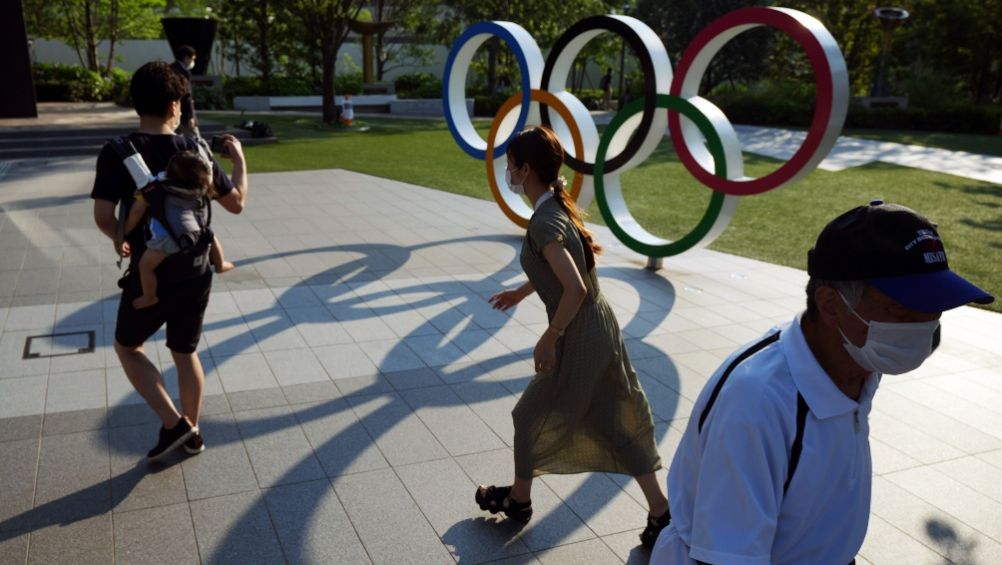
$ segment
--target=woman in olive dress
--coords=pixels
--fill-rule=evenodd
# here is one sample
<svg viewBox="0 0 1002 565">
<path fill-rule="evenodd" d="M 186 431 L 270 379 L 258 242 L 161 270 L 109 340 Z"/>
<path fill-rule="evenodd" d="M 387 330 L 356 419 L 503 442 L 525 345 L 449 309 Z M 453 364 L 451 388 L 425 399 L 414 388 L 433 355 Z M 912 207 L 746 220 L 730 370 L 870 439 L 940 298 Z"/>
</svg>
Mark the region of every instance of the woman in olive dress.
<svg viewBox="0 0 1002 565">
<path fill-rule="evenodd" d="M 522 131 L 510 142 L 507 151 L 507 178 L 510 189 L 527 197 L 534 209 L 519 257 L 529 281 L 516 289 L 503 291 L 489 299 L 495 309 L 507 310 L 535 291 L 546 306 L 549 325 L 536 344 L 533 355 L 536 373 L 513 410 L 515 475 L 512 486 L 479 486 L 475 497 L 480 508 L 525 523 L 532 515 L 530 495 L 533 477 L 549 473 L 610 472 L 635 476 L 646 498 L 649 509 L 648 523 L 640 539 L 649 548 L 668 521 L 668 502 L 654 473 L 662 466 L 655 442 L 653 422 L 646 397 L 631 364 L 613 311 L 600 292 L 594 257 L 602 251 L 582 222 L 580 213 L 558 176 L 564 153 L 554 133 L 543 126 Z"/>
</svg>

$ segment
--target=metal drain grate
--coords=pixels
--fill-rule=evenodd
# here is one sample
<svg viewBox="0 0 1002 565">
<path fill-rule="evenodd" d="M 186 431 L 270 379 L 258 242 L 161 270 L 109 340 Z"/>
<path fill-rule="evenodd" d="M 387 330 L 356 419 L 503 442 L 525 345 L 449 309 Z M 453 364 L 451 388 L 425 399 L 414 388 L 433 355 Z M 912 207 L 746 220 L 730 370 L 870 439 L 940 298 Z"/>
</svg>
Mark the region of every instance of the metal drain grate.
<svg viewBox="0 0 1002 565">
<path fill-rule="evenodd" d="M 34 359 L 91 353 L 95 351 L 95 331 L 87 331 L 60 333 L 27 337 L 24 345 L 23 359 Z"/>
</svg>

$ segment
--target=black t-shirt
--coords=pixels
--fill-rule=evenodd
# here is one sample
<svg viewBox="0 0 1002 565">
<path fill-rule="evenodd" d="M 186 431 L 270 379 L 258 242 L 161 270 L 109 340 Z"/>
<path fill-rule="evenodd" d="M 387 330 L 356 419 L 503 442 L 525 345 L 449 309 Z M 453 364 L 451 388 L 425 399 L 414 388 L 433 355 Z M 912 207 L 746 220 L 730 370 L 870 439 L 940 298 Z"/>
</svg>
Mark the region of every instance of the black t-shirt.
<svg viewBox="0 0 1002 565">
<path fill-rule="evenodd" d="M 131 176 L 112 146 L 108 143 L 102 149 L 97 160 L 95 181 L 90 198 L 104 200 L 117 204 L 122 201 L 131 206 L 137 188 Z M 148 134 L 135 132 L 127 136 L 141 155 L 152 173 L 156 174 L 166 169 L 169 159 L 176 153 L 186 150 L 197 150 L 196 142 L 185 136 L 169 134 Z M 204 274 L 208 269 L 208 262 L 203 260 L 192 266 L 192 256 L 178 253 L 167 258 L 157 269 L 158 281 L 167 283 L 188 280 Z M 134 274 L 139 272 L 137 262 L 145 249 L 144 230 L 138 227 L 125 237 L 132 250 L 130 268 Z M 213 181 L 219 198 L 229 194 L 234 188 L 232 182 L 222 170 L 218 162 L 213 157 Z"/>
</svg>

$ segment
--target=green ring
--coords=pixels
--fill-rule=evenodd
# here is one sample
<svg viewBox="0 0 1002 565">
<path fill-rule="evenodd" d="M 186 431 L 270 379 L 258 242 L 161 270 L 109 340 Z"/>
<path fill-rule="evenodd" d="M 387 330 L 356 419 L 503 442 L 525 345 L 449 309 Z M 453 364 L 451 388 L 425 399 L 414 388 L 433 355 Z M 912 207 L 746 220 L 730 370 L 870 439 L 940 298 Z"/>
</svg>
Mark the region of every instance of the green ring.
<svg viewBox="0 0 1002 565">
<path fill-rule="evenodd" d="M 616 132 L 630 117 L 643 110 L 644 98 L 639 98 L 626 105 L 623 110 L 617 113 L 602 135 L 596 156 L 594 174 L 594 187 L 600 211 L 605 222 L 618 239 L 632 250 L 649 257 L 667 257 L 679 254 L 693 247 L 701 241 L 713 227 L 721 212 L 726 195 L 719 192 L 713 191 L 708 207 L 702 218 L 693 230 L 678 240 L 659 245 L 651 245 L 638 240 L 617 222 L 608 203 L 604 185 L 604 171 L 606 154 Z M 715 175 L 726 178 L 726 163 L 724 150 L 720 137 L 707 117 L 700 112 L 693 104 L 678 96 L 657 94 L 655 107 L 677 112 L 694 122 L 707 140 L 707 146 L 714 160 Z M 638 228 L 643 229 L 630 213 L 623 199 L 623 209 Z"/>
</svg>

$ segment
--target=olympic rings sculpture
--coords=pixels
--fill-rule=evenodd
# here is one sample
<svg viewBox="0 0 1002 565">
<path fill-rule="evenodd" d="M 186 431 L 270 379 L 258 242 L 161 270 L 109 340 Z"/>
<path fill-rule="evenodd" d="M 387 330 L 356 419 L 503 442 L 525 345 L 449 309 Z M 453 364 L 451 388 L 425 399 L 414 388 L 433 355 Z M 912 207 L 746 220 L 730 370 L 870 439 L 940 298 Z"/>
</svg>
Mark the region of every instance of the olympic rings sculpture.
<svg viewBox="0 0 1002 565">
<path fill-rule="evenodd" d="M 442 97 L 447 124 L 458 145 L 469 155 L 486 162 L 488 183 L 498 205 L 509 219 L 525 229 L 532 211 L 523 199 L 504 185 L 505 154 L 508 142 L 528 124 L 540 123 L 553 129 L 564 147 L 566 164 L 575 172 L 570 194 L 583 209 L 596 197 L 603 219 L 619 240 L 634 251 L 653 258 L 667 257 L 710 244 L 730 224 L 740 196 L 758 194 L 790 184 L 812 172 L 830 151 L 843 127 L 848 105 L 848 75 L 843 56 L 834 38 L 816 18 L 790 8 L 752 7 L 732 11 L 706 26 L 685 50 L 674 73 L 664 44 L 650 27 L 634 17 L 613 15 L 588 17 L 576 23 L 557 39 L 545 62 L 539 47 L 525 29 L 513 22 L 481 22 L 468 27 L 454 42 L 445 66 Z M 741 146 L 732 124 L 718 107 L 697 93 L 710 62 L 723 46 L 740 33 L 759 26 L 770 26 L 789 35 L 800 45 L 813 69 L 816 86 L 815 111 L 803 144 L 786 163 L 765 177 L 751 178 L 744 176 Z M 668 241 L 649 232 L 633 218 L 623 196 L 620 175 L 648 159 L 667 132 L 684 167 L 698 181 L 714 191 L 705 214 L 694 229 L 677 241 Z M 619 110 L 601 136 L 586 106 L 565 88 L 574 60 L 586 43 L 605 31 L 620 35 L 636 54 L 644 77 L 644 95 Z M 465 105 L 466 79 L 475 51 L 493 35 L 507 42 L 520 67 L 520 90 L 500 107 L 486 140 L 477 133 Z"/>
</svg>

